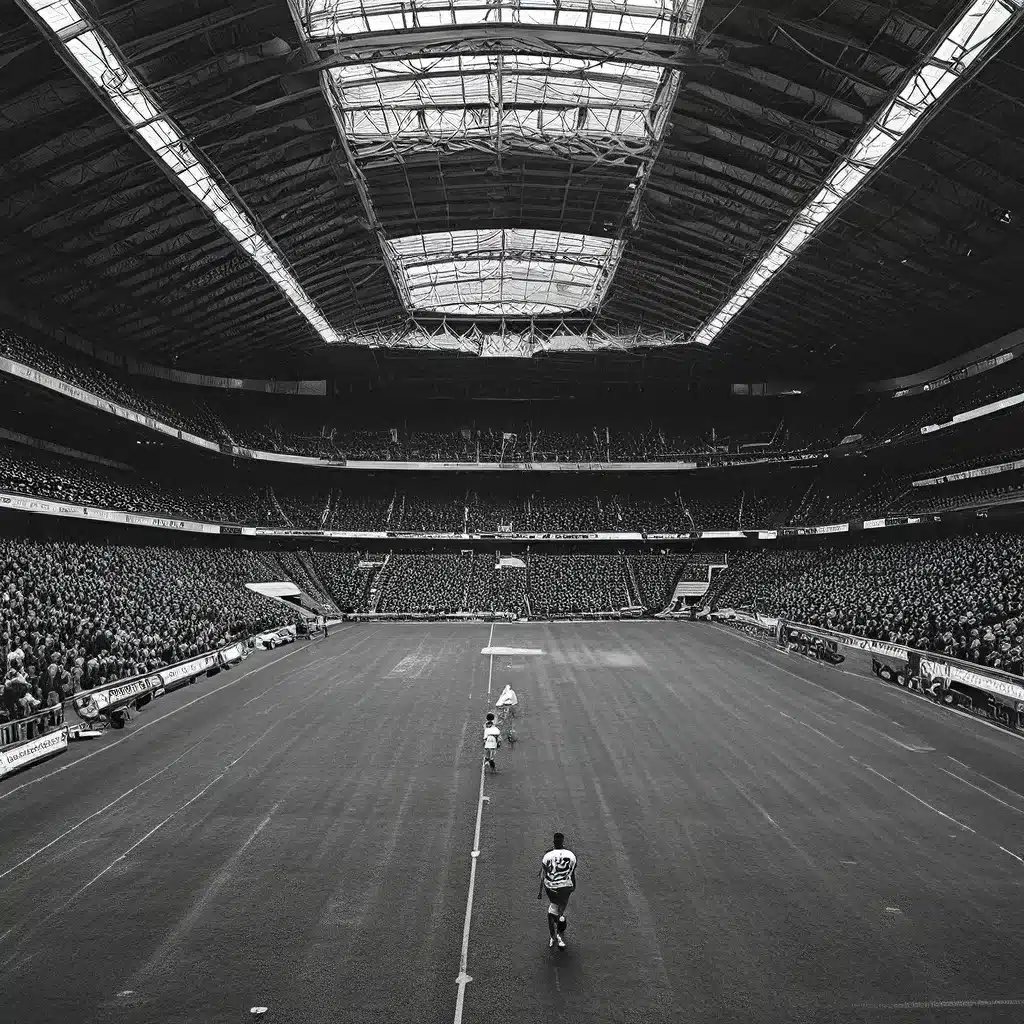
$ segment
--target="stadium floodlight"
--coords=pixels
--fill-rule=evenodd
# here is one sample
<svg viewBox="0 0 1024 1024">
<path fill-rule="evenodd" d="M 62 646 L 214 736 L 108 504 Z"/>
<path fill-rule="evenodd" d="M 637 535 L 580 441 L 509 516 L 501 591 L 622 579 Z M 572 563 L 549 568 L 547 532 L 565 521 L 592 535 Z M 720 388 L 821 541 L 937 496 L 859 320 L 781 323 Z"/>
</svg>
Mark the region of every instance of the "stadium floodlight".
<svg viewBox="0 0 1024 1024">
<path fill-rule="evenodd" d="M 75 0 L 22 0 L 53 35 L 68 57 L 108 100 L 127 124 L 130 131 L 178 180 L 194 198 L 272 281 L 326 343 L 339 342 L 338 334 L 288 270 L 283 259 L 240 204 L 230 198 L 198 156 L 184 135 L 162 111 L 124 61 L 116 54 L 113 43 Z"/>
<path fill-rule="evenodd" d="M 652 35 L 669 35 L 690 28 L 695 9 L 701 5 L 690 0 L 505 0 L 305 0 L 305 27 L 311 39 L 326 39 L 344 36 L 424 28 L 481 24 L 534 26 L 553 26 Z"/>
<path fill-rule="evenodd" d="M 384 257 L 390 261 L 408 310 L 458 316 L 492 316 L 527 317 L 596 309 L 600 304 L 623 246 L 622 240 L 567 232 L 520 229 L 443 231 L 384 240 Z"/>
<path fill-rule="evenodd" d="M 829 218 L 905 140 L 926 115 L 935 111 L 944 94 L 978 61 L 990 53 L 1011 20 L 1024 11 L 1024 0 L 972 0 L 947 34 L 919 64 L 898 93 L 886 103 L 809 203 L 798 213 L 784 233 L 744 279 L 734 294 L 689 338 L 692 343 L 707 345 L 738 315 L 745 305 L 778 273 Z"/>
</svg>

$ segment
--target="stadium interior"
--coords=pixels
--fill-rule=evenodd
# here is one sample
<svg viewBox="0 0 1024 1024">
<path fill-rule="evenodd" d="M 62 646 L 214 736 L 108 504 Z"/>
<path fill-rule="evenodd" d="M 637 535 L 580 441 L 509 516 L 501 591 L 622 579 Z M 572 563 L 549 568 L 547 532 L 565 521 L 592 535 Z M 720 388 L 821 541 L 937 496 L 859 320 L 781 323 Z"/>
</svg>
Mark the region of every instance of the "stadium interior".
<svg viewBox="0 0 1024 1024">
<path fill-rule="evenodd" d="M 0 915 L 0 976 L 21 1022 L 278 1021 L 489 1021 L 504 1003 L 515 1022 L 1011 1022 L 1024 1012 L 1019 980 L 1024 642 L 1024 0 L 186 0 L 5 0 L 0 10 L 0 878 L 13 896 Z M 537 877 L 533 848 L 563 822 L 618 895 L 589 894 L 589 928 L 554 967 L 524 937 L 530 909 L 504 911 Z M 486 792 L 474 729 L 502 685 L 519 691 L 522 735 Z M 150 802 L 127 795 L 178 754 L 183 794 L 219 780 L 253 749 L 264 759 L 200 824 L 169 781 Z M 258 867 L 238 867 L 282 804 L 305 809 Z M 289 889 L 291 863 L 326 894 L 314 907 Z M 124 859 L 153 827 L 163 830 L 134 873 Z M 243 871 L 268 904 L 226 898 Z M 396 983 L 381 977 L 378 939 L 394 949 Z M 255 921 L 281 962 L 245 937 Z M 317 743 L 339 751 L 343 786 Z M 823 900 L 837 924 L 814 924 Z"/>
</svg>

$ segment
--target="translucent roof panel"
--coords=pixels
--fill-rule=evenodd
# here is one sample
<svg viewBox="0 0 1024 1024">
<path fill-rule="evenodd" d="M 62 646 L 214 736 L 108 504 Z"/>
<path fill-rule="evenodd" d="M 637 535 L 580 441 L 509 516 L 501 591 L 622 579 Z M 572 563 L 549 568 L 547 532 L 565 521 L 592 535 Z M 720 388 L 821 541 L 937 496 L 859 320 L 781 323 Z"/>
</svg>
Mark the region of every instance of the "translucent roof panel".
<svg viewBox="0 0 1024 1024">
<path fill-rule="evenodd" d="M 90 19 L 85 9 L 67 0 L 28 0 L 31 7 L 56 36 L 55 40 L 109 102 L 138 140 L 167 167 L 192 196 L 270 278 L 297 310 L 326 342 L 337 342 L 338 335 L 288 270 L 281 258 L 240 206 L 235 203 L 214 179 L 198 154 L 144 88 L 133 70 L 116 54 L 112 43 Z"/>
<path fill-rule="evenodd" d="M 373 0 L 306 0 L 306 30 L 313 39 L 422 28 L 491 23 L 568 27 L 641 34 L 677 34 L 688 30 L 693 0 L 526 0 Z"/>
<path fill-rule="evenodd" d="M 427 311 L 452 315 L 483 316 L 534 316 L 596 308 L 602 300 L 622 248 L 621 240 L 564 232 L 518 229 L 442 232 L 396 238 L 384 243 L 385 255 L 393 265 L 409 311 Z"/>
<path fill-rule="evenodd" d="M 967 71 L 970 65 L 990 48 L 1014 13 L 1024 8 L 1024 0 L 973 0 L 950 31 L 922 61 L 897 94 L 876 114 L 847 157 L 843 158 L 818 192 L 798 213 L 783 235 L 759 261 L 724 305 L 692 335 L 691 342 L 707 345 L 735 318 L 750 299 L 782 269 L 822 224 L 861 187 L 871 172 L 882 164 L 908 136 L 914 126 Z"/>
<path fill-rule="evenodd" d="M 461 138 L 482 139 L 511 135 L 523 139 L 615 136 L 639 140 L 650 139 L 664 71 L 656 67 L 608 61 L 588 61 L 575 58 L 527 55 L 467 55 L 417 58 L 348 65 L 331 70 L 342 126 L 348 138 L 356 143 L 391 138 L 441 142 Z"/>
</svg>

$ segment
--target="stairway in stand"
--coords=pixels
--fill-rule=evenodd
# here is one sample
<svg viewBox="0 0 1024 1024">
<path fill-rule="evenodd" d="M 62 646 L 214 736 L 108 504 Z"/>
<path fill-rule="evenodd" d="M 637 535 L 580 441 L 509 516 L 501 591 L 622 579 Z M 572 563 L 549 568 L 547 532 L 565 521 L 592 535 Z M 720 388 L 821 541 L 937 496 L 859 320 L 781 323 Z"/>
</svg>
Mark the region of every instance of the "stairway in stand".
<svg viewBox="0 0 1024 1024">
<path fill-rule="evenodd" d="M 372 614 L 377 612 L 382 599 L 391 581 L 391 576 L 389 572 L 389 565 L 391 558 L 390 551 L 386 556 L 383 564 L 375 575 L 370 587 L 369 600 L 369 610 Z"/>
</svg>

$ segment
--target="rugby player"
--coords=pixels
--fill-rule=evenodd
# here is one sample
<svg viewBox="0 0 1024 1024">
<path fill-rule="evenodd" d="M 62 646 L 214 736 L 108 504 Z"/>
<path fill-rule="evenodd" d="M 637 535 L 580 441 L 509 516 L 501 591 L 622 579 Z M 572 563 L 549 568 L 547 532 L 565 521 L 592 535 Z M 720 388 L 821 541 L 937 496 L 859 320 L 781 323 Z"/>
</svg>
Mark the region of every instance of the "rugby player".
<svg viewBox="0 0 1024 1024">
<path fill-rule="evenodd" d="M 540 872 L 541 886 L 549 901 L 548 911 L 549 941 L 549 948 L 557 944 L 559 948 L 566 948 L 563 934 L 567 927 L 566 910 L 569 899 L 576 886 L 576 873 L 577 859 L 574 853 L 564 847 L 564 835 L 559 832 L 553 835 L 553 848 L 542 856 Z M 537 899 L 542 898 L 539 891 Z"/>
</svg>

